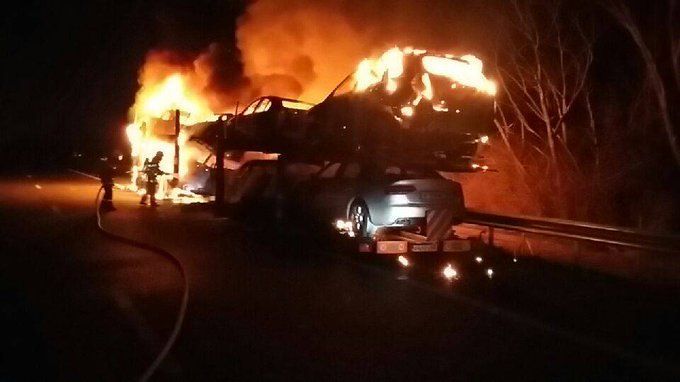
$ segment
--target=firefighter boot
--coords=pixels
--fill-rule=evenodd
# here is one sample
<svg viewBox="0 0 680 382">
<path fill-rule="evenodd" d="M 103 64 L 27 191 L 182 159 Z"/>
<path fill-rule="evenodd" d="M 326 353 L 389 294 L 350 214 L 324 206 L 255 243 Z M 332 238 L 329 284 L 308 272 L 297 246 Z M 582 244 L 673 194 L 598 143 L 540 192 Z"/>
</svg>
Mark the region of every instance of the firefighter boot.
<svg viewBox="0 0 680 382">
<path fill-rule="evenodd" d="M 100 205 L 100 211 L 104 213 L 109 212 L 115 211 L 117 210 L 114 206 L 112 200 L 102 200 L 101 204 Z"/>
</svg>

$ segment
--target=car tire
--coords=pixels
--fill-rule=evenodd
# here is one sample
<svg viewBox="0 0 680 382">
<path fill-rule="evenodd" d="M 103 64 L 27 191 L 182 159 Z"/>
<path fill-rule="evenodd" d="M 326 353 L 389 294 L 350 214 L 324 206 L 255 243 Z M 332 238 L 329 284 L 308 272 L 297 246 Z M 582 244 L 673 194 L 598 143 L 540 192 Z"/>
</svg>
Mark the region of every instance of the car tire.
<svg viewBox="0 0 680 382">
<path fill-rule="evenodd" d="M 362 238 L 366 238 L 368 235 L 368 229 L 370 222 L 370 216 L 368 208 L 363 201 L 355 201 L 350 207 L 348 216 L 348 220 L 352 222 L 354 231 L 357 237 Z"/>
</svg>

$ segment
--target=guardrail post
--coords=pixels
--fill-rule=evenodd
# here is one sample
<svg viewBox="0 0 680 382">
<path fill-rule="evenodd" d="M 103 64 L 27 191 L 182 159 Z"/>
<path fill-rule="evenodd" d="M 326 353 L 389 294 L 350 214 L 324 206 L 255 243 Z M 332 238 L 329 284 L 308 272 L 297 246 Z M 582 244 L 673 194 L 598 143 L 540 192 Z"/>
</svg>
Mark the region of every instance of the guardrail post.
<svg viewBox="0 0 680 382">
<path fill-rule="evenodd" d="M 573 240 L 573 245 L 574 261 L 577 265 L 579 261 L 581 256 L 581 246 L 579 241 L 577 240 Z"/>
</svg>

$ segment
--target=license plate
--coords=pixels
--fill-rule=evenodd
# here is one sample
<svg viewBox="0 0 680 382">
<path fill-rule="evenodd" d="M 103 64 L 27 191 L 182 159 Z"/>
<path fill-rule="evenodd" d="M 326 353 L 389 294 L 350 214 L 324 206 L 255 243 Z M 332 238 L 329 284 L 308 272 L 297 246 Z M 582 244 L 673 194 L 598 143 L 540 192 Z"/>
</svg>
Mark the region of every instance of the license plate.
<svg viewBox="0 0 680 382">
<path fill-rule="evenodd" d="M 424 243 L 414 244 L 412 246 L 412 252 L 436 252 L 438 249 L 438 243 L 436 242 L 428 242 Z"/>
<path fill-rule="evenodd" d="M 471 245 L 469 240 L 447 240 L 443 242 L 443 252 L 465 252 L 470 251 Z"/>
<path fill-rule="evenodd" d="M 393 254 L 408 253 L 408 242 L 404 241 L 379 241 L 376 248 L 376 252 L 380 254 Z"/>
</svg>

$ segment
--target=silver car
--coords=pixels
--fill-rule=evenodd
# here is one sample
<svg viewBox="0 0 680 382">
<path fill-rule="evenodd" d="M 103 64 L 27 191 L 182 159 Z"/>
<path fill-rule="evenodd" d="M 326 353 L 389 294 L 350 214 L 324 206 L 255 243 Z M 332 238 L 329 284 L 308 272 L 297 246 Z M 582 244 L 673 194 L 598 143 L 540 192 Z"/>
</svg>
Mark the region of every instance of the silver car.
<svg viewBox="0 0 680 382">
<path fill-rule="evenodd" d="M 367 238 L 374 237 L 379 231 L 393 229 L 413 231 L 434 239 L 440 239 L 461 217 L 464 211 L 463 193 L 460 184 L 443 178 L 438 172 L 415 166 L 402 165 L 389 163 L 361 163 L 357 161 L 343 163 L 333 162 L 329 163 L 299 189 L 298 195 L 314 216 L 332 224 L 337 224 L 339 230 L 345 230 L 352 236 Z"/>
</svg>

